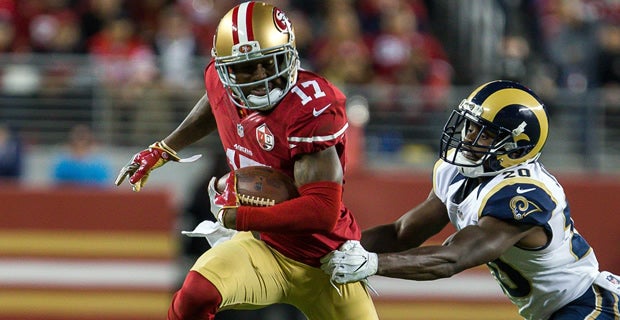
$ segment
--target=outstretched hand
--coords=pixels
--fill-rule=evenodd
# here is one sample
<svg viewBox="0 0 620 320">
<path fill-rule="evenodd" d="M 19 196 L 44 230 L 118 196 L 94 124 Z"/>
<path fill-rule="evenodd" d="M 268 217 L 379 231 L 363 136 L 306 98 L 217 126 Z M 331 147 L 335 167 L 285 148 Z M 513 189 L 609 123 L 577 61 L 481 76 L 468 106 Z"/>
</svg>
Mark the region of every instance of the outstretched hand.
<svg viewBox="0 0 620 320">
<path fill-rule="evenodd" d="M 340 284 L 355 282 L 363 280 L 377 272 L 378 264 L 378 258 L 376 253 L 366 251 L 361 245 L 359 241 L 350 240 L 342 244 L 338 249 L 333 251 L 325 256 L 321 260 L 321 269 L 326 273 L 331 276 L 331 281 Z"/>
<path fill-rule="evenodd" d="M 186 159 L 181 159 L 174 150 L 169 147 L 162 141 L 151 144 L 148 148 L 137 153 L 133 156 L 130 162 L 121 169 L 114 183 L 118 186 L 129 176 L 129 182 L 132 186 L 133 191 L 139 192 L 145 184 L 152 170 L 160 167 L 169 161 L 184 162 L 192 162 L 197 160 L 202 155 L 196 155 Z"/>
</svg>

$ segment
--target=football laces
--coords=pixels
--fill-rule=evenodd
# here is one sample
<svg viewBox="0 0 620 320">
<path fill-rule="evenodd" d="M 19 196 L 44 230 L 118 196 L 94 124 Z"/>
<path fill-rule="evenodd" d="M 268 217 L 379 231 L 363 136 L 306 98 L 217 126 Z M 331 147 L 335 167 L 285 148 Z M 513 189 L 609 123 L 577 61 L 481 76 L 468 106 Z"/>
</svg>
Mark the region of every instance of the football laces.
<svg viewBox="0 0 620 320">
<path fill-rule="evenodd" d="M 275 200 L 261 197 L 245 195 L 243 194 L 239 194 L 238 196 L 239 200 L 242 205 L 248 205 L 253 206 L 266 207 L 275 205 Z"/>
</svg>

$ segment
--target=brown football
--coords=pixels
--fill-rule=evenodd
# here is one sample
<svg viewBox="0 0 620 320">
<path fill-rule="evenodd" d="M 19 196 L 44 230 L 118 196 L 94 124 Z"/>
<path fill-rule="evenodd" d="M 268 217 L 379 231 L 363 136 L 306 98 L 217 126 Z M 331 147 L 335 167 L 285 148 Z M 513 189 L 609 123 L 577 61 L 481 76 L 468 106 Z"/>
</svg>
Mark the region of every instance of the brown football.
<svg viewBox="0 0 620 320">
<path fill-rule="evenodd" d="M 231 173 L 236 174 L 237 193 L 241 205 L 256 206 L 270 206 L 300 196 L 292 178 L 280 171 L 271 167 L 261 166 L 249 166 L 232 171 L 223 176 L 218 179 L 216 186 L 218 192 L 223 192 L 228 178 Z"/>
</svg>

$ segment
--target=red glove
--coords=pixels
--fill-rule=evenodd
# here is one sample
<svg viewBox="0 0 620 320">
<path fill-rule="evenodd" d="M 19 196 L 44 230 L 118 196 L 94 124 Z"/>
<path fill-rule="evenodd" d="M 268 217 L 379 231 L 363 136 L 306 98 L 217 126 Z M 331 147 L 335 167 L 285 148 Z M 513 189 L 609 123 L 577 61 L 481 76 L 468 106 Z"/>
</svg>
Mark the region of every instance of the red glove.
<svg viewBox="0 0 620 320">
<path fill-rule="evenodd" d="M 146 182 L 151 171 L 163 165 L 170 160 L 179 162 L 181 159 L 174 150 L 169 147 L 163 141 L 151 144 L 148 149 L 141 151 L 133 156 L 132 160 L 122 168 L 114 183 L 118 186 L 122 183 L 127 176 L 129 176 L 129 181 L 134 191 L 139 192 Z"/>
<path fill-rule="evenodd" d="M 215 184 L 217 179 L 214 176 L 210 181 L 208 188 L 208 192 L 210 199 L 212 213 L 220 224 L 225 227 L 224 221 L 225 209 L 232 208 L 236 208 L 240 206 L 240 203 L 237 195 L 236 182 L 236 175 L 231 172 L 226 181 L 226 185 L 224 191 L 220 194 L 216 189 Z"/>
</svg>

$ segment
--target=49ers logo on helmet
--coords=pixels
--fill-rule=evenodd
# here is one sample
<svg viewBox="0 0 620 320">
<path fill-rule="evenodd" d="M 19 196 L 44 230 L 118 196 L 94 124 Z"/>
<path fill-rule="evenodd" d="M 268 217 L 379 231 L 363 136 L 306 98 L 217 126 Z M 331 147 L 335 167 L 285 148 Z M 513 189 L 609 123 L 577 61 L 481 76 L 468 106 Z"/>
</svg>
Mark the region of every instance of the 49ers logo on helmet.
<svg viewBox="0 0 620 320">
<path fill-rule="evenodd" d="M 251 52 L 253 48 L 252 47 L 250 44 L 242 44 L 244 45 L 240 45 L 238 49 L 240 53 L 247 53 Z"/>
<path fill-rule="evenodd" d="M 274 23 L 280 32 L 288 32 L 290 29 L 290 22 L 284 13 L 284 12 L 277 8 L 274 8 L 273 13 L 273 17 Z"/>
<path fill-rule="evenodd" d="M 274 136 L 270 130 L 266 125 L 267 124 L 263 124 L 256 128 L 256 137 L 259 144 L 261 148 L 267 151 L 269 151 L 273 149 L 275 144 L 275 140 Z"/>
</svg>

